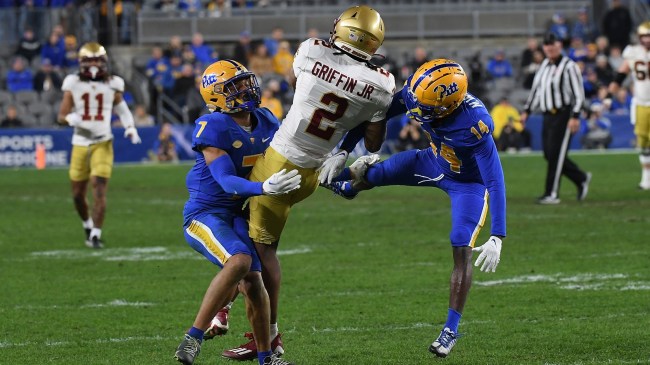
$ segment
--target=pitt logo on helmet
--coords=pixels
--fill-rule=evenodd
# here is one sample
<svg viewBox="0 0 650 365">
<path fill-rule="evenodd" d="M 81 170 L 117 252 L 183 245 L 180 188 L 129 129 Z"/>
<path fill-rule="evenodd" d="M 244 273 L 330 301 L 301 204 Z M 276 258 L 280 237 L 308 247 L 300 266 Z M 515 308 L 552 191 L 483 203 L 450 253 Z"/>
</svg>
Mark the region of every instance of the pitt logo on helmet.
<svg viewBox="0 0 650 365">
<path fill-rule="evenodd" d="M 212 112 L 233 113 L 244 111 L 250 112 L 254 110 L 259 106 L 261 99 L 261 91 L 257 79 L 254 74 L 246 69 L 243 65 L 236 61 L 226 59 L 214 63 L 207 67 L 202 76 L 200 92 L 203 99 L 206 103 L 207 108 Z"/>
<path fill-rule="evenodd" d="M 438 118 L 443 118 L 449 115 L 460 106 L 467 93 L 468 82 L 466 74 L 460 65 L 456 61 L 445 59 L 438 59 L 427 62 L 419 67 L 413 75 L 406 81 L 403 93 L 403 98 L 408 110 L 407 114 L 419 122 L 430 122 Z"/>
</svg>

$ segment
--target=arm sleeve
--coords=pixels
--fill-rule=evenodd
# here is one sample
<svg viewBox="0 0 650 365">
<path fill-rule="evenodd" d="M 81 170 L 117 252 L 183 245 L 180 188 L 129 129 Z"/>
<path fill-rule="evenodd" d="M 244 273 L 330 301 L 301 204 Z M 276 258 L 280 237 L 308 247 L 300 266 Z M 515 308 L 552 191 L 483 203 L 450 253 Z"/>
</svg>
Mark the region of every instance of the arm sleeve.
<svg viewBox="0 0 650 365">
<path fill-rule="evenodd" d="M 293 67 L 294 74 L 297 79 L 308 59 L 308 55 L 310 42 L 315 41 L 312 39 L 308 39 L 302 43 L 299 47 L 294 56 Z"/>
<path fill-rule="evenodd" d="M 403 93 L 406 87 L 405 87 L 393 95 L 392 101 L 386 114 L 386 120 L 389 120 L 398 115 L 404 114 L 407 112 L 405 104 L 402 97 Z"/>
<path fill-rule="evenodd" d="M 124 100 L 121 101 L 121 102 L 114 106 L 114 110 L 119 117 L 125 129 L 131 128 L 135 128 L 133 116 Z"/>
<path fill-rule="evenodd" d="M 259 182 L 252 182 L 236 175 L 236 170 L 234 164 L 229 155 L 225 154 L 212 161 L 208 166 L 212 176 L 227 193 L 234 194 L 244 197 L 262 195 L 263 191 L 262 187 L 263 183 Z"/>
<path fill-rule="evenodd" d="M 491 235 L 506 236 L 506 207 L 505 184 L 503 172 L 495 144 L 492 138 L 483 138 L 487 140 L 476 148 L 475 157 L 483 180 L 488 190 L 491 219 Z"/>
<path fill-rule="evenodd" d="M 358 143 L 364 136 L 365 129 L 366 123 L 362 123 L 357 126 L 349 131 L 346 135 L 340 147 L 341 150 L 346 150 L 349 154 L 355 148 Z"/>
</svg>

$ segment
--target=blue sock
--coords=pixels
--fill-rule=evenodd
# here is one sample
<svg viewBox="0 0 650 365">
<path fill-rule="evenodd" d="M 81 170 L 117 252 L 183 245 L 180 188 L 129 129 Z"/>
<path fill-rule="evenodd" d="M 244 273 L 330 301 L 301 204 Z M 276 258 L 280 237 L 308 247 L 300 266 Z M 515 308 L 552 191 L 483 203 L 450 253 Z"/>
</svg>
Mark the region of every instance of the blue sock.
<svg viewBox="0 0 650 365">
<path fill-rule="evenodd" d="M 334 182 L 350 180 L 352 179 L 351 176 L 349 168 L 346 167 L 338 176 L 334 177 L 332 181 Z"/>
<path fill-rule="evenodd" d="M 258 357 L 259 363 L 260 365 L 264 365 L 264 359 L 269 356 L 271 356 L 272 352 L 273 351 L 267 351 L 265 352 L 258 352 Z"/>
<path fill-rule="evenodd" d="M 187 333 L 188 334 L 193 337 L 200 341 L 203 341 L 204 331 L 194 327 L 193 327 L 189 329 Z"/>
<path fill-rule="evenodd" d="M 457 333 L 459 322 L 461 318 L 462 315 L 456 311 L 449 307 L 448 312 L 448 317 L 444 327 L 448 328 L 455 333 Z"/>
</svg>

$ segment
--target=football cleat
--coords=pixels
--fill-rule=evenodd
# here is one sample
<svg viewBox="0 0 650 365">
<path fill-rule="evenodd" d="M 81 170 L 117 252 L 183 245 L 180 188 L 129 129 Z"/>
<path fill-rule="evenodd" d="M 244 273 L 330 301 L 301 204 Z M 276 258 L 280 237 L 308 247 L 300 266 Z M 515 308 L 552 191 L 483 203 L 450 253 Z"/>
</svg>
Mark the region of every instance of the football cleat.
<svg viewBox="0 0 650 365">
<path fill-rule="evenodd" d="M 212 339 L 217 336 L 225 335 L 228 331 L 229 327 L 228 321 L 229 313 L 229 309 L 225 307 L 221 309 L 213 319 L 209 328 L 204 334 L 204 340 L 208 340 Z"/>
<path fill-rule="evenodd" d="M 321 186 L 330 190 L 335 194 L 340 196 L 348 200 L 354 199 L 359 193 L 352 188 L 352 181 L 341 181 L 339 182 L 334 182 L 330 184 L 326 183 L 320 183 L 320 187 Z"/>
<path fill-rule="evenodd" d="M 91 240 L 86 240 L 86 246 L 90 248 L 100 249 L 104 247 L 103 241 L 99 238 L 96 236 L 94 236 L 89 239 Z"/>
<path fill-rule="evenodd" d="M 263 364 L 266 365 L 292 365 L 294 364 L 285 360 L 284 360 L 277 355 L 275 354 L 270 355 L 272 356 L 267 356 L 264 360 Z"/>
<path fill-rule="evenodd" d="M 362 156 L 357 159 L 351 164 L 349 168 L 352 176 L 354 180 L 363 181 L 368 168 L 373 165 L 380 161 L 380 156 L 377 154 L 373 154 L 367 155 Z"/>
<path fill-rule="evenodd" d="M 543 196 L 539 198 L 538 197 L 537 203 L 543 205 L 555 205 L 560 203 L 561 202 L 560 199 L 554 196 L 548 195 L 550 196 Z"/>
<path fill-rule="evenodd" d="M 197 339 L 193 337 L 186 333 L 184 339 L 180 344 L 177 349 L 175 353 L 174 359 L 185 365 L 192 365 L 195 358 L 199 355 L 201 347 L 201 342 Z"/>
<path fill-rule="evenodd" d="M 92 240 L 91 242 L 90 237 L 91 229 L 89 228 L 84 228 L 86 238 L 85 239 L 85 243 L 87 247 L 92 247 Z"/>
<path fill-rule="evenodd" d="M 445 327 L 441 332 L 437 339 L 429 346 L 429 351 L 439 357 L 446 357 L 450 352 L 454 346 L 457 340 L 460 336 L 453 332 L 449 328 Z"/>
<path fill-rule="evenodd" d="M 250 339 L 250 341 L 235 348 L 223 352 L 222 356 L 233 360 L 244 361 L 253 360 L 257 358 L 257 349 L 253 334 L 254 333 L 248 332 L 243 336 Z M 271 342 L 271 350 L 277 357 L 281 356 L 284 352 L 283 344 L 281 338 L 281 334 L 278 333 L 275 338 Z M 282 364 L 280 363 L 271 363 L 274 364 Z"/>
<path fill-rule="evenodd" d="M 590 182 L 592 177 L 592 173 L 587 171 L 585 180 L 579 185 L 577 199 L 579 201 L 583 201 L 587 196 Z"/>
</svg>

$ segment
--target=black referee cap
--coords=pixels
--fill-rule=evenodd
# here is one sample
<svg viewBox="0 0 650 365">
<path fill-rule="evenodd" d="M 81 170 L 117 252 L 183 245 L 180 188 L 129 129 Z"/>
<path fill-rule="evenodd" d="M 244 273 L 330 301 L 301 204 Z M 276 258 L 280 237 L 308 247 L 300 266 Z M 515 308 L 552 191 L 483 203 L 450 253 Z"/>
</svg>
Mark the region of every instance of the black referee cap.
<svg viewBox="0 0 650 365">
<path fill-rule="evenodd" d="M 551 45 L 556 43 L 554 42 L 559 42 L 561 41 L 557 36 L 555 33 L 549 32 L 550 33 L 546 33 L 543 39 L 543 44 L 546 45 Z"/>
</svg>

